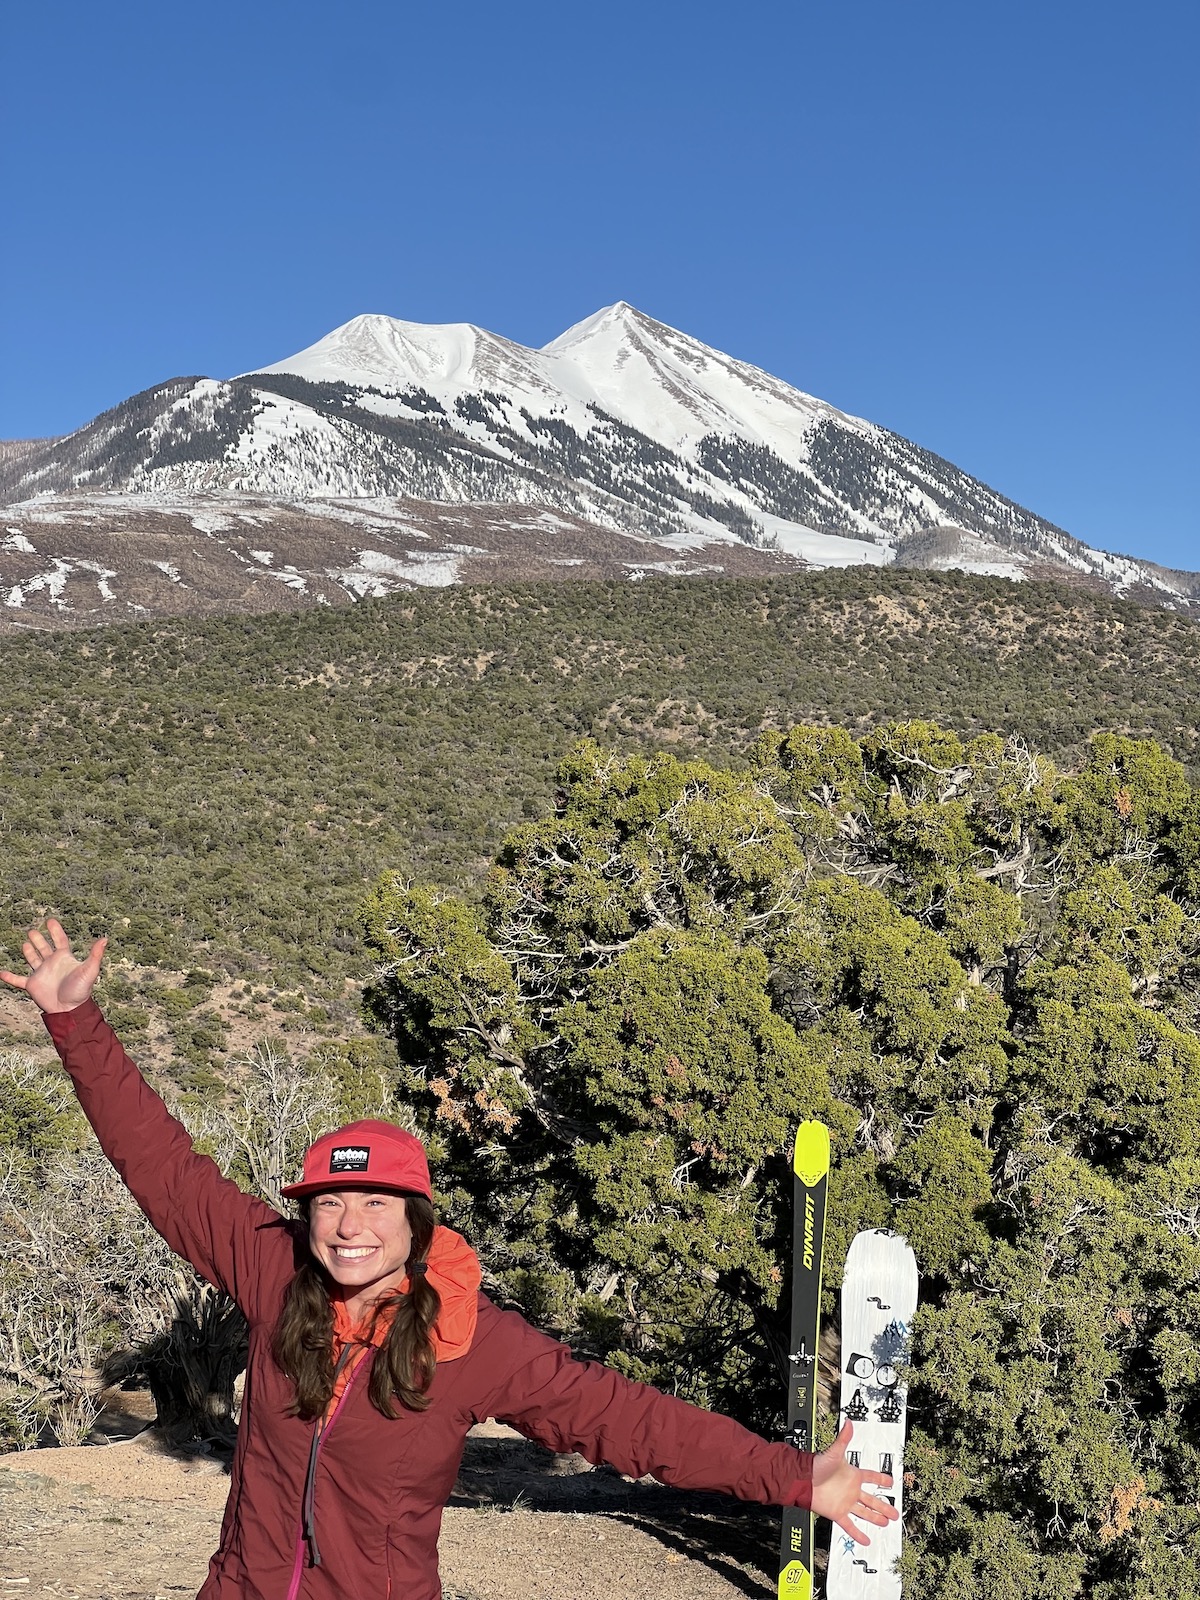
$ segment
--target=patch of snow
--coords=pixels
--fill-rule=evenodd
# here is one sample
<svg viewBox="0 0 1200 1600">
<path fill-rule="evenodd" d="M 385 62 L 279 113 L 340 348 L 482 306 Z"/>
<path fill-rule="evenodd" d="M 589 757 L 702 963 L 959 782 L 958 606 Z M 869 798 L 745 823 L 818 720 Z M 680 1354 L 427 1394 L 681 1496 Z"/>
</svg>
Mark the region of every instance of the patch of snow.
<svg viewBox="0 0 1200 1600">
<path fill-rule="evenodd" d="M 381 598 L 391 593 L 401 584 L 425 587 L 444 587 L 453 584 L 458 578 L 458 555 L 443 552 L 407 551 L 406 561 L 380 551 L 365 550 L 358 552 L 354 565 L 343 569 L 327 568 L 325 574 L 361 598 Z"/>
<path fill-rule="evenodd" d="M 234 524 L 224 514 L 209 512 L 202 512 L 191 515 L 191 525 L 198 531 L 206 535 L 210 535 L 223 532 L 232 531 Z"/>
<path fill-rule="evenodd" d="M 51 604 L 60 608 L 63 604 L 63 592 L 72 571 L 71 563 L 60 558 L 54 558 L 53 570 L 37 575 L 13 586 L 5 600 L 7 607 L 20 608 L 29 596 L 46 589 Z"/>
<path fill-rule="evenodd" d="M 89 560 L 78 558 L 78 566 L 94 573 L 97 577 L 97 583 L 101 596 L 106 602 L 115 600 L 116 597 L 107 580 L 117 577 L 115 571 L 109 570 Z"/>
<path fill-rule="evenodd" d="M 272 571 L 270 575 L 297 592 L 305 592 L 307 588 L 307 577 L 290 566 L 276 571 Z"/>
<path fill-rule="evenodd" d="M 659 547 L 681 551 L 696 551 L 714 543 L 738 544 L 742 543 L 727 525 L 714 519 L 701 517 L 693 514 L 686 518 L 683 526 L 669 534 L 658 536 L 637 533 L 627 528 L 618 530 L 627 537 Z"/>
<path fill-rule="evenodd" d="M 916 484 L 908 484 L 903 491 L 903 499 L 914 509 L 922 523 L 935 524 L 940 520 L 941 508 L 929 495 Z"/>
<path fill-rule="evenodd" d="M 1095 573 L 1111 586 L 1117 596 L 1123 596 L 1135 587 L 1144 586 L 1174 598 L 1182 595 L 1180 588 L 1150 566 L 1144 565 L 1130 558 L 1083 546 L 1081 550 L 1078 565 Z"/>
<path fill-rule="evenodd" d="M 358 552 L 356 566 L 362 571 L 383 574 L 406 575 L 408 570 L 407 564 L 386 553 L 368 549 Z M 424 553 L 417 551 L 414 555 L 419 559 Z"/>
<path fill-rule="evenodd" d="M 212 403 L 222 394 L 223 385 L 216 380 L 201 378 L 171 405 L 170 412 L 176 412 L 196 409 L 198 404 L 202 408 L 206 402 L 211 410 Z"/>
<path fill-rule="evenodd" d="M 761 512 L 760 517 L 766 533 L 780 550 L 800 557 L 815 567 L 845 567 L 857 565 L 888 565 L 894 557 L 890 546 L 823 533 Z"/>
<path fill-rule="evenodd" d="M 31 554 L 37 553 L 34 547 L 20 529 L 9 527 L 6 531 L 8 536 L 0 548 L 14 553 Z"/>
<path fill-rule="evenodd" d="M 163 560 L 151 560 L 150 564 L 164 574 L 174 583 L 183 585 L 184 581 L 176 566 L 171 562 Z"/>
<path fill-rule="evenodd" d="M 685 562 L 677 561 L 641 562 L 628 561 L 621 564 L 628 568 L 630 578 L 640 579 L 654 572 L 670 575 L 685 575 L 702 571 L 719 571 L 720 567 L 697 567 Z"/>
<path fill-rule="evenodd" d="M 994 560 L 964 555 L 960 557 L 936 558 L 929 563 L 929 570 L 952 570 L 973 574 L 1000 577 L 1018 580 L 1027 580 L 1028 574 L 1018 562 L 1000 559 Z"/>
<path fill-rule="evenodd" d="M 348 504 L 335 498 L 321 498 L 292 502 L 287 509 L 311 516 L 319 516 L 382 533 L 392 533 L 403 527 L 406 537 L 429 537 L 424 531 L 412 525 L 412 513 L 393 503 L 376 497 L 364 497 L 360 502 Z"/>
<path fill-rule="evenodd" d="M 409 570 L 409 580 L 421 587 L 445 587 L 454 584 L 458 579 L 458 561 L 452 556 L 440 558 L 434 553 L 410 551 L 409 554 L 414 564 Z"/>
<path fill-rule="evenodd" d="M 274 552 L 270 550 L 264 550 L 252 549 L 248 552 L 254 559 L 263 565 L 270 567 L 274 560 Z"/>
</svg>

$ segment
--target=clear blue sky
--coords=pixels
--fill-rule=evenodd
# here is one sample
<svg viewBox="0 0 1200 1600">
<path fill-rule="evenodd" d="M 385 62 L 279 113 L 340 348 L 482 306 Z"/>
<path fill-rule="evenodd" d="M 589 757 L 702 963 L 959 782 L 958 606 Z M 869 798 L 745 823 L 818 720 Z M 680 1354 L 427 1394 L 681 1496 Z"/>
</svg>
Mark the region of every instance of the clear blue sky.
<svg viewBox="0 0 1200 1600">
<path fill-rule="evenodd" d="M 1200 569 L 1197 503 L 1197 94 L 1200 12 L 1193 0 L 1048 0 L 995 3 L 607 0 L 602 4 L 272 0 L 186 4 L 41 2 L 7 9 L 0 156 L 5 240 L 0 255 L 0 438 L 64 433 L 135 391 L 177 373 L 224 376 L 284 357 L 360 311 L 426 321 L 471 321 L 535 346 L 617 298 L 923 444 L 1092 543 Z"/>
</svg>

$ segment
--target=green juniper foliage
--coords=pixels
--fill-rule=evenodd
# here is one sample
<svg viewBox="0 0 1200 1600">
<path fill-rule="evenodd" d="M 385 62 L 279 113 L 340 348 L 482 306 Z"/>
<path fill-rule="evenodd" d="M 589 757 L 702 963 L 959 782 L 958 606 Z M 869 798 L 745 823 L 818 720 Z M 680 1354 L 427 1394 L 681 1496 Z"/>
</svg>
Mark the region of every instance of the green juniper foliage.
<svg viewBox="0 0 1200 1600">
<path fill-rule="evenodd" d="M 385 875 L 366 906 L 368 941 L 381 966 L 369 1004 L 398 1043 L 403 1082 L 435 1144 L 451 1217 L 472 1230 L 509 1293 L 626 1371 L 778 1430 L 786 1335 L 790 1131 L 815 1114 L 834 1131 L 829 1261 L 837 1263 L 859 1227 L 898 1227 L 917 1250 L 925 1303 L 915 1331 L 906 1591 L 917 1600 L 1039 1595 L 1120 1600 L 1200 1596 L 1200 1050 L 1197 1035 L 1197 797 L 1180 766 L 1152 742 L 1100 734 L 1076 771 L 1061 771 L 1019 742 L 908 721 L 856 740 L 840 728 L 803 727 L 761 737 L 738 774 L 668 755 L 625 757 L 584 741 L 562 765 L 556 807 L 506 836 L 478 904 Z"/>
</svg>

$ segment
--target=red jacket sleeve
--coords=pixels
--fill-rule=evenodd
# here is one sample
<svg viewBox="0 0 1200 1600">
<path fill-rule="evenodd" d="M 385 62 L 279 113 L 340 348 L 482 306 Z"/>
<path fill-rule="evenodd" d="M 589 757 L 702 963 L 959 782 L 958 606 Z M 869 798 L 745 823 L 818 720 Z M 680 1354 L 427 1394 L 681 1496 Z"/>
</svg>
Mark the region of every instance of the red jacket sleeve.
<svg viewBox="0 0 1200 1600">
<path fill-rule="evenodd" d="M 487 1302 L 490 1315 L 481 1314 L 479 1332 L 493 1358 L 495 1381 L 478 1416 L 494 1416 L 559 1452 L 577 1451 L 592 1462 L 605 1462 L 633 1478 L 648 1474 L 673 1487 L 724 1492 L 748 1501 L 808 1508 L 811 1502 L 813 1457 L 782 1443 L 770 1443 L 728 1418 L 704 1410 L 627 1379 L 601 1363 L 575 1361 L 568 1347 L 536 1331 L 516 1314 L 499 1312 Z"/>
<path fill-rule="evenodd" d="M 211 1159 L 195 1152 L 189 1135 L 147 1083 L 92 1000 L 72 1011 L 44 1014 L 45 1025 L 72 1080 L 82 1108 L 103 1149 L 150 1222 L 175 1252 L 187 1260 L 209 1281 L 230 1294 L 251 1318 L 263 1287 L 263 1252 L 293 1254 L 287 1226 L 277 1212 L 224 1177 Z"/>
</svg>

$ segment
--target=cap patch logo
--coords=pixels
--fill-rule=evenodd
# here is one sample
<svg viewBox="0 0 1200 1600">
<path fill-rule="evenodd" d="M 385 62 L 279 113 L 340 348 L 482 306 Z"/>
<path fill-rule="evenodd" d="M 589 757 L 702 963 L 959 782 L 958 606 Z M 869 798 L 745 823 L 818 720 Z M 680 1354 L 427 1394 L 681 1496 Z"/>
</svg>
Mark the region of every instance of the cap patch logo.
<svg viewBox="0 0 1200 1600">
<path fill-rule="evenodd" d="M 355 1146 L 343 1146 L 332 1149 L 330 1160 L 330 1174 L 338 1174 L 356 1172 L 367 1172 L 371 1147 Z"/>
</svg>

